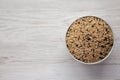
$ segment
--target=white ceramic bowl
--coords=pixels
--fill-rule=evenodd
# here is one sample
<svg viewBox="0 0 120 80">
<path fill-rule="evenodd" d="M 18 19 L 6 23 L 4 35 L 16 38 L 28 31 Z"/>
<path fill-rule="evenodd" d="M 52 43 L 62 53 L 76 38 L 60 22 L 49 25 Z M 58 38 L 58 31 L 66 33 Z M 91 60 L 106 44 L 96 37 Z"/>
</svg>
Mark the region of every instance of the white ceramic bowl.
<svg viewBox="0 0 120 80">
<path fill-rule="evenodd" d="M 107 55 L 105 56 L 106 57 L 98 61 L 89 63 L 86 63 L 75 58 L 72 54 L 72 53 L 69 52 L 73 59 L 83 64 L 92 65 L 93 64 L 97 64 L 102 62 L 108 58 L 112 52 L 112 51 L 114 47 L 115 42 L 114 39 L 114 33 L 112 29 L 108 23 L 104 20 L 109 26 L 111 28 L 113 36 L 113 45 L 111 49 Z M 88 16 L 83 16 L 83 17 L 87 17 Z M 66 37 L 65 35 L 65 39 L 66 41 Z M 68 49 L 67 47 L 68 51 L 70 50 Z M 95 17 L 97 16 L 92 16 Z M 98 16 L 97 18 L 99 18 Z M 101 18 L 100 17 L 100 19 L 101 19 Z M 103 19 L 102 18 L 102 20 L 103 20 Z M 66 32 L 66 34 L 67 34 L 67 33 Z M 67 44 L 66 43 L 66 45 L 67 45 Z M 81 17 L 81 18 L 82 18 L 82 17 Z"/>
</svg>

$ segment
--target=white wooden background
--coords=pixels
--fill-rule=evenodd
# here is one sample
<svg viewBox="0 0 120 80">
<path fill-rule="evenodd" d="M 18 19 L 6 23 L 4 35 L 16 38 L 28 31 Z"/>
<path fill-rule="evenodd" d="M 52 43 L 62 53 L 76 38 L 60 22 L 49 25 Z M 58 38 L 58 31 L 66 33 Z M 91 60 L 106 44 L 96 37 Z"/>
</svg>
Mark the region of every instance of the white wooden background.
<svg viewBox="0 0 120 80">
<path fill-rule="evenodd" d="M 119 50 L 120 44 L 120 0 L 0 0 L 0 80 L 120 80 L 120 48 Z M 112 52 L 112 53 L 108 59 L 101 63 L 96 65 L 84 65 L 74 60 L 73 60 L 68 51 L 65 44 L 65 36 L 67 29 L 72 22 L 78 18 L 82 16 L 89 16 L 87 15 L 97 16 L 104 19 L 105 20 L 110 24 L 113 30 L 115 38 L 115 46 Z"/>
</svg>

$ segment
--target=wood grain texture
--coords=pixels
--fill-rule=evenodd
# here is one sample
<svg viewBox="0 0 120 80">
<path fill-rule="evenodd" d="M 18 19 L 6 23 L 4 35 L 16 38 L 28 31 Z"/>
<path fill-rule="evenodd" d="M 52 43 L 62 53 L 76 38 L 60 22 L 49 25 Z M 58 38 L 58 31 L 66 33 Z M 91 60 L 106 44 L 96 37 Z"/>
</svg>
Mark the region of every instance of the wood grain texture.
<svg viewBox="0 0 120 80">
<path fill-rule="evenodd" d="M 119 55 L 120 49 L 119 50 L 120 45 L 120 35 L 119 37 L 120 31 L 120 1 L 106 0 L 0 0 L 0 80 L 120 80 L 120 53 Z M 115 45 L 113 50 L 112 53 L 108 59 L 101 63 L 96 65 L 84 65 L 72 59 L 66 47 L 65 40 L 65 36 L 67 29 L 72 22 L 78 18 L 82 16 L 86 16 L 89 15 L 97 16 L 107 21 L 108 25 L 109 23 L 112 29 L 113 29 L 115 41 Z"/>
</svg>

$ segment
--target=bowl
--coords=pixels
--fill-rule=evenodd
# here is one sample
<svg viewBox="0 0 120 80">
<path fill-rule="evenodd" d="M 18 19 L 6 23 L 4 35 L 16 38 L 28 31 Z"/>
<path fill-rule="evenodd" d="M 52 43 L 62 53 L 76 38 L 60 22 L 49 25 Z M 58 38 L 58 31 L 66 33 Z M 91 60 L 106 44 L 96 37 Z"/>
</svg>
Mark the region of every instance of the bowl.
<svg viewBox="0 0 120 80">
<path fill-rule="evenodd" d="M 113 49 L 114 45 L 114 38 L 112 29 L 107 22 L 100 18 L 95 16 L 83 16 L 85 17 L 81 17 L 73 22 L 68 29 L 66 33 L 66 45 L 69 51 L 69 52 L 73 58 L 74 59 L 79 62 L 85 64 L 96 64 L 101 62 L 108 58 L 108 57 L 111 53 Z"/>
</svg>

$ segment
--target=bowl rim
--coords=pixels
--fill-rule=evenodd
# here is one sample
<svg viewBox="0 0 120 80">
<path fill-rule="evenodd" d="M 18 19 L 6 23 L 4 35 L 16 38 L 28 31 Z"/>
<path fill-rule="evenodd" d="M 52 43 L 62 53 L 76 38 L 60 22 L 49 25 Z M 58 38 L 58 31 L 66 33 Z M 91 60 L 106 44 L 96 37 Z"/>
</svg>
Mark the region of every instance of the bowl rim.
<svg viewBox="0 0 120 80">
<path fill-rule="evenodd" d="M 93 64 L 97 64 L 102 62 L 106 60 L 111 54 L 115 45 L 114 37 L 114 33 L 112 27 L 106 22 L 108 21 L 106 21 L 103 19 L 99 17 L 95 16 L 84 16 L 80 17 L 74 21 L 72 23 L 67 29 L 67 31 L 65 37 L 66 46 L 68 51 L 74 60 L 75 60 L 83 64 L 92 65 Z M 69 50 L 67 46 L 66 37 L 67 37 L 67 33 L 70 27 L 73 23 L 79 19 L 83 18 L 84 17 L 94 17 L 98 18 L 102 20 L 106 23 L 107 23 L 108 27 L 109 26 L 112 32 L 113 40 L 113 44 L 111 49 L 107 55 L 102 59 L 98 61 L 89 63 L 86 63 L 75 58 Z"/>
</svg>

